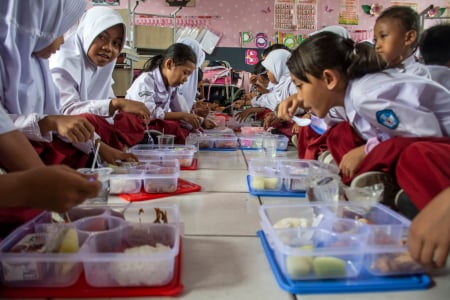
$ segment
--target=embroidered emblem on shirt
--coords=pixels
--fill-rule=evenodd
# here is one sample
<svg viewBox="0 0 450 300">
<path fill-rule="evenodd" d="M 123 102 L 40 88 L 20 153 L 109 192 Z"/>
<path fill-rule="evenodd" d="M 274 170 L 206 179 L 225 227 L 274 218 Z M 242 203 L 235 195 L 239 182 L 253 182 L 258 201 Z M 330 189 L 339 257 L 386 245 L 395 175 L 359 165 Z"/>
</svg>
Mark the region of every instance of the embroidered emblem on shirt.
<svg viewBox="0 0 450 300">
<path fill-rule="evenodd" d="M 148 96 L 152 96 L 155 94 L 151 91 L 142 91 L 138 93 L 139 97 Z"/>
<path fill-rule="evenodd" d="M 382 125 L 390 129 L 394 129 L 398 127 L 399 123 L 399 120 L 395 113 L 390 109 L 385 109 L 387 110 L 383 110 L 376 112 L 377 121 Z"/>
</svg>

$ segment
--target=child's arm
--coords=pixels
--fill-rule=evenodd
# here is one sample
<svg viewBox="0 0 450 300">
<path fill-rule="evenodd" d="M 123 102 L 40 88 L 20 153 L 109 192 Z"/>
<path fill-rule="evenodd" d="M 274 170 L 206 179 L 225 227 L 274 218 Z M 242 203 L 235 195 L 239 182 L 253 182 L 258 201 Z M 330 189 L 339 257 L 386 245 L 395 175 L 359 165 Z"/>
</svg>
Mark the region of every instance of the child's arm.
<svg viewBox="0 0 450 300">
<path fill-rule="evenodd" d="M 339 169 L 341 170 L 342 174 L 349 177 L 353 177 L 359 169 L 360 166 L 362 161 L 363 161 L 366 156 L 365 147 L 365 145 L 363 145 L 358 147 L 351 150 L 344 155 L 343 156 L 339 165 Z"/>
<path fill-rule="evenodd" d="M 166 111 L 164 120 L 165 119 L 169 120 L 173 120 L 184 121 L 190 124 L 193 128 L 193 129 L 197 129 L 200 127 L 202 119 L 198 116 L 194 114 L 182 112 L 167 112 Z"/>
<path fill-rule="evenodd" d="M 9 173 L 1 176 L 0 181 L 0 193 L 8 196 L 1 199 L 0 207 L 25 207 L 50 210 L 60 212 L 65 212 L 72 207 L 78 205 L 87 198 L 95 196 L 98 192 L 101 185 L 97 180 L 93 180 L 64 165 L 55 165 L 53 166 L 43 166 L 24 171 Z M 42 188 L 50 185 L 52 188 Z"/>
<path fill-rule="evenodd" d="M 0 135 L 0 162 L 4 168 L 5 168 L 9 171 L 17 171 L 29 169 L 43 166 L 45 166 L 30 143 L 26 138 L 19 130 L 14 130 Z"/>
<path fill-rule="evenodd" d="M 450 187 L 448 187 L 432 199 L 432 200 L 415 218 L 411 224 L 408 237 L 408 245 L 409 251 L 412 257 L 421 264 L 439 267 L 444 267 L 446 263 L 450 250 L 450 217 Z"/>
</svg>

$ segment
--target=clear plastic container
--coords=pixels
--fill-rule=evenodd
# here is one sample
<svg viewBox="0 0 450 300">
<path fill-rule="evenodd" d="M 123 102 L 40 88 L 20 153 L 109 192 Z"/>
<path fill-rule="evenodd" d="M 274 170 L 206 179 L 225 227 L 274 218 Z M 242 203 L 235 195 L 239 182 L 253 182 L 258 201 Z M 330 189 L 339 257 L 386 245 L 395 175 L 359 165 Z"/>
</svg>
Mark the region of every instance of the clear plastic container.
<svg viewBox="0 0 450 300">
<path fill-rule="evenodd" d="M 256 134 L 252 135 L 247 135 L 249 136 L 241 135 L 239 138 L 239 142 L 241 150 L 242 149 L 254 150 L 258 150 L 262 149 L 262 139 L 264 135 L 259 134 Z M 288 144 L 289 140 L 286 136 L 282 135 L 276 135 L 274 136 L 278 136 L 277 147 L 277 151 L 286 151 L 288 147 Z"/>
<path fill-rule="evenodd" d="M 345 202 L 334 204 L 315 204 L 309 203 L 290 205 L 264 205 L 260 208 L 261 226 L 274 252 L 278 265 L 285 276 L 294 280 L 328 279 L 358 277 L 363 269 L 376 276 L 384 276 L 414 274 L 423 272 L 423 268 L 417 264 L 409 257 L 405 243 L 405 234 L 409 228 L 409 221 L 395 212 L 377 202 L 365 205 Z"/>
<path fill-rule="evenodd" d="M 240 128 L 242 136 L 249 137 L 256 135 L 256 134 L 264 132 L 264 127 L 254 127 L 244 126 Z"/>
<path fill-rule="evenodd" d="M 177 159 L 165 159 L 163 160 L 154 160 L 142 161 L 129 166 L 128 168 L 120 167 L 120 174 L 112 174 L 110 182 L 111 187 L 110 190 L 111 194 L 118 193 L 137 193 L 141 191 L 141 187 L 143 186 L 144 191 L 148 193 L 166 193 L 175 192 L 177 188 L 180 169 L 179 162 Z"/>
<path fill-rule="evenodd" d="M 225 149 L 230 149 L 234 150 L 238 148 L 238 141 L 237 137 L 233 134 L 204 134 L 198 137 L 198 141 L 199 149 L 203 150 L 207 150 L 218 149 L 216 150 Z"/>
<path fill-rule="evenodd" d="M 256 159 L 249 160 L 248 172 L 250 179 L 250 183 L 253 190 L 258 191 L 279 191 L 282 189 L 282 185 L 283 181 L 280 173 L 279 166 L 278 162 L 274 160 Z"/>
<path fill-rule="evenodd" d="M 160 145 L 155 145 L 139 144 L 129 148 L 128 152 L 135 154 L 139 159 L 140 161 L 157 160 L 162 160 L 177 159 L 181 167 L 190 167 L 192 164 L 194 156 L 196 149 L 195 145 L 180 145 L 176 144 L 172 147 L 160 147 Z"/>
<path fill-rule="evenodd" d="M 67 215 L 77 219 L 71 223 L 50 223 L 63 220 L 56 213 L 44 212 L 12 233 L 0 243 L 0 278 L 3 285 L 14 287 L 65 287 L 73 285 L 78 279 L 84 268 L 87 284 L 97 287 L 142 286 L 155 286 L 164 285 L 173 279 L 175 258 L 178 254 L 180 245 L 179 212 L 177 205 L 155 205 L 132 203 L 132 204 L 102 208 L 98 207 L 78 207 L 69 211 Z M 70 228 L 70 239 L 65 236 Z"/>
<path fill-rule="evenodd" d="M 49 223 L 43 224 L 32 222 L 19 228 L 2 241 L 0 248 L 1 258 L 1 281 L 5 286 L 16 287 L 66 287 L 75 283 L 80 275 L 82 270 L 81 258 L 78 254 L 78 250 L 83 244 L 88 236 L 87 234 L 77 231 L 71 226 L 64 224 L 53 224 Z M 69 236 L 68 232 L 70 229 L 74 234 L 75 238 L 69 248 L 63 245 L 66 236 Z"/>
</svg>

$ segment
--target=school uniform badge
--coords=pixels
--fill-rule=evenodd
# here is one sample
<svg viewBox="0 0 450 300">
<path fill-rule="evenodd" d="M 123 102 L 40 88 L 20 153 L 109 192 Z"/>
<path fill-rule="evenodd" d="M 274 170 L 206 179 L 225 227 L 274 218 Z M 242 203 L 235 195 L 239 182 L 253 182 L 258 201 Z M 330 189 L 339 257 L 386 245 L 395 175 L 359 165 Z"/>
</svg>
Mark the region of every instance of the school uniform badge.
<svg viewBox="0 0 450 300">
<path fill-rule="evenodd" d="M 383 110 L 376 112 L 376 116 L 378 123 L 390 129 L 394 129 L 398 127 L 399 123 L 399 120 L 395 113 L 390 109 L 385 109 L 387 110 Z"/>
</svg>

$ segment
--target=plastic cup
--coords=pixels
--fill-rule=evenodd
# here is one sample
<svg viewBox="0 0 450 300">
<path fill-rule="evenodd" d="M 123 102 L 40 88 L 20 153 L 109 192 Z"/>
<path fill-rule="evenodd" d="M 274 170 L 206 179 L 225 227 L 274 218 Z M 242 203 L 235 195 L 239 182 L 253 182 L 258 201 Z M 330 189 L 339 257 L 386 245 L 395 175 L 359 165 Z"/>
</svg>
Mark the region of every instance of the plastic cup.
<svg viewBox="0 0 450 300">
<path fill-rule="evenodd" d="M 97 196 L 92 198 L 89 198 L 85 200 L 84 204 L 107 204 L 110 187 L 110 175 L 113 171 L 112 168 L 93 168 L 95 169 L 87 168 L 83 168 L 76 170 L 79 172 L 86 175 L 92 175 L 97 174 L 97 179 L 103 184 Z"/>
<path fill-rule="evenodd" d="M 265 157 L 270 158 L 275 158 L 276 156 L 278 140 L 278 138 L 277 136 L 267 135 L 263 135 L 262 142 L 262 148 L 265 154 Z"/>
<path fill-rule="evenodd" d="M 173 147 L 174 143 L 174 140 L 175 136 L 173 135 L 167 134 L 163 134 L 158 136 L 158 143 L 161 149 L 162 148 Z"/>
</svg>

